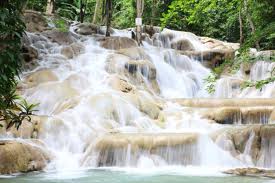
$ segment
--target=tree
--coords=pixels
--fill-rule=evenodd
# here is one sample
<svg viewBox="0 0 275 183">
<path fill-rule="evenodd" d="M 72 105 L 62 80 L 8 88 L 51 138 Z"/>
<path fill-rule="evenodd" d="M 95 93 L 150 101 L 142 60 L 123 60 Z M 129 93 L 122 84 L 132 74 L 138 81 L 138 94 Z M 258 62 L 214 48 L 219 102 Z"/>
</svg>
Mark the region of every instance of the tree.
<svg viewBox="0 0 275 183">
<path fill-rule="evenodd" d="M 96 4 L 94 9 L 94 13 L 92 23 L 95 24 L 96 24 L 100 16 L 98 15 L 101 9 L 102 5 L 102 4 L 101 0 L 96 0 Z"/>
<path fill-rule="evenodd" d="M 46 14 L 49 14 L 50 15 L 54 13 L 54 0 L 47 0 Z"/>
<path fill-rule="evenodd" d="M 136 29 L 136 39 L 139 45 L 141 44 L 142 28 L 142 17 L 144 6 L 144 0 L 136 0 L 136 6 L 137 16 L 137 20 L 140 20 L 140 22 L 137 21 L 136 24 L 137 22 Z"/>
<path fill-rule="evenodd" d="M 109 37 L 110 36 L 111 28 L 112 11 L 112 0 L 106 0 L 102 2 L 104 3 L 103 13 L 103 16 L 105 20 L 106 24 L 106 37 Z"/>
<path fill-rule="evenodd" d="M 0 121 L 4 121 L 7 124 L 6 129 L 14 126 L 18 129 L 24 120 L 31 121 L 30 116 L 34 110 L 35 105 L 31 104 L 30 105 L 24 100 L 20 102 L 20 97 L 16 94 L 16 90 L 17 82 L 19 78 L 19 74 L 21 70 L 22 63 L 21 46 L 21 40 L 24 33 L 25 27 L 24 23 L 21 18 L 22 16 L 21 11 L 24 7 L 24 3 L 20 0 L 7 0 L 1 1 L 0 12 L 0 39 L 1 43 L 0 48 L 0 65 L 1 63 L 0 72 Z"/>
</svg>

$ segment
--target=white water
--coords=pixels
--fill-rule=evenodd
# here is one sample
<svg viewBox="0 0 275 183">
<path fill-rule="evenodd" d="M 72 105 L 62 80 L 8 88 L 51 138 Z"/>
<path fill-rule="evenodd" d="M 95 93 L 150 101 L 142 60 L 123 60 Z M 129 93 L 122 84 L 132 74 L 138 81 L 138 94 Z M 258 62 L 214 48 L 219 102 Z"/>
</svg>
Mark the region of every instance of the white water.
<svg viewBox="0 0 275 183">
<path fill-rule="evenodd" d="M 152 46 L 145 43 L 143 49 L 150 58 L 149 62 L 153 64 L 156 69 L 156 79 L 160 93 L 141 87 L 141 83 L 136 83 L 121 73 L 112 74 L 106 71 L 108 57 L 115 51 L 103 49 L 91 36 L 82 43 L 85 47 L 84 53 L 72 59 L 67 59 L 60 54 L 61 46 L 50 42 L 45 38 L 41 43 L 45 49 L 40 49 L 40 58 L 39 65 L 34 71 L 48 68 L 58 77 L 58 81 L 46 82 L 25 90 L 24 95 L 30 102 L 39 103 L 38 114 L 47 116 L 47 120 L 42 125 L 42 129 L 39 134 L 39 139 L 43 141 L 48 149 L 54 154 L 55 158 L 48 166 L 48 170 L 56 170 L 60 172 L 65 172 L 90 167 L 97 167 L 97 162 L 100 157 L 95 150 L 97 139 L 111 133 L 142 133 L 149 134 L 172 133 L 198 133 L 199 139 L 194 145 L 182 144 L 178 146 L 172 147 L 167 144 L 163 147 L 156 148 L 154 153 L 143 149 L 135 150 L 129 143 L 125 149 L 115 148 L 109 152 L 114 159 L 111 166 L 119 167 L 125 170 L 132 170 L 136 168 L 143 171 L 151 171 L 152 169 L 165 170 L 170 168 L 194 174 L 198 171 L 208 174 L 229 168 L 246 166 L 247 159 L 243 160 L 235 157 L 228 151 L 214 143 L 208 134 L 223 127 L 206 119 L 202 119 L 198 111 L 183 107 L 168 100 L 174 98 L 212 97 L 205 91 L 204 80 L 211 71 L 202 66 L 200 62 L 179 54 L 168 46 L 160 45 L 169 49 L 166 49 Z M 216 97 L 271 97 L 268 87 L 274 87 L 274 85 L 267 86 L 262 92 L 244 91 L 236 96 L 232 94 L 232 88 L 229 82 L 221 80 L 217 87 Z M 129 82 L 137 89 L 132 95 L 115 90 L 112 86 L 111 78 L 118 75 Z M 190 40 L 194 47 L 200 51 L 206 49 L 194 34 L 174 32 L 175 39 L 184 38 Z M 263 74 L 272 66 L 260 63 L 253 66 L 251 80 L 264 78 Z M 275 167 L 274 163 L 266 165 L 266 157 L 271 157 L 270 152 L 264 152 L 263 159 L 260 165 L 266 167 Z M 161 105 L 162 110 L 156 119 L 152 118 L 157 105 Z M 143 82 L 150 88 L 150 80 L 142 75 Z M 250 142 L 248 142 L 244 156 L 249 157 Z M 164 30 L 163 34 L 170 34 L 170 30 Z M 128 33 L 122 32 L 115 32 L 119 35 Z M 28 71 L 24 75 L 34 72 Z M 31 39 L 34 35 L 28 34 Z M 37 46 L 37 40 L 33 46 Z M 107 166 L 103 162 L 102 166 Z"/>
</svg>

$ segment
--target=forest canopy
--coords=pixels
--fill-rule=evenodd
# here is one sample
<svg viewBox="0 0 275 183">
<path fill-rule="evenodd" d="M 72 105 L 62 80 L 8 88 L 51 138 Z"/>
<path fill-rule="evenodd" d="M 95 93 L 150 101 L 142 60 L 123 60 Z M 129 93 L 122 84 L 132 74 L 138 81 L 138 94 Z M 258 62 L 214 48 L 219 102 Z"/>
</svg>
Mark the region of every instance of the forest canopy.
<svg viewBox="0 0 275 183">
<path fill-rule="evenodd" d="M 275 47 L 275 29 L 274 25 L 275 19 L 275 9 L 273 0 L 198 0 L 144 0 L 142 19 L 144 24 L 164 27 L 184 31 L 189 31 L 201 36 L 206 36 L 232 42 L 244 42 L 255 34 L 259 34 L 264 30 L 269 30 L 265 36 L 260 36 L 259 40 L 255 40 L 256 47 L 263 49 L 271 49 Z M 54 3 L 54 9 L 55 13 L 61 16 L 72 20 L 90 22 L 101 25 L 105 24 L 102 13 L 105 8 L 104 3 L 109 0 L 28 0 L 26 8 L 44 12 L 47 8 L 47 4 L 50 2 Z M 136 11 L 136 0 L 112 0 L 112 27 L 123 29 L 135 26 Z"/>
</svg>

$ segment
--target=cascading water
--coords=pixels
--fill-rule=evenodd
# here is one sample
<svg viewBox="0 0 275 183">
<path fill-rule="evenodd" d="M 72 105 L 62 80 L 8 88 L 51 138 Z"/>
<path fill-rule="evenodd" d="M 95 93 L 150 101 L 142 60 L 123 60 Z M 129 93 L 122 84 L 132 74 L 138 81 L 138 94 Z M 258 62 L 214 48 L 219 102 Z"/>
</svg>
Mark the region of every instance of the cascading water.
<svg viewBox="0 0 275 183">
<path fill-rule="evenodd" d="M 34 73 L 41 72 L 38 81 L 31 86 L 25 83 L 23 95 L 31 102 L 39 104 L 37 115 L 43 116 L 46 118 L 40 126 L 38 137 L 53 154 L 54 157 L 47 170 L 65 171 L 88 167 L 100 167 L 151 168 L 171 166 L 213 168 L 220 170 L 227 168 L 247 166 L 247 160 L 251 154 L 250 150 L 254 136 L 250 135 L 243 153 L 245 158 L 234 156 L 227 145 L 232 143 L 232 139 L 225 137 L 213 140 L 210 134 L 225 127 L 212 121 L 213 120 L 202 117 L 201 109 L 190 107 L 181 106 L 172 100 L 176 98 L 203 98 L 212 97 L 205 90 L 204 80 L 211 71 L 196 60 L 181 54 L 170 48 L 172 44 L 181 39 L 189 40 L 195 51 L 202 51 L 207 49 L 194 34 L 165 30 L 154 39 L 159 42 L 158 47 L 145 43 L 141 49 L 134 48 L 115 51 L 102 48 L 95 37 L 79 36 L 79 42 L 84 48 L 79 55 L 69 58 L 61 54 L 63 46 L 51 42 L 45 37 L 28 34 L 32 46 L 39 50 L 39 66 L 22 74 L 25 80 Z M 233 92 L 234 88 L 231 80 L 227 78 L 218 82 L 217 91 L 214 97 L 271 97 L 269 89 L 275 85 L 271 84 L 260 92 L 249 91 Z M 272 156 L 273 148 L 273 140 L 264 142 L 263 146 L 269 146 L 262 153 L 257 165 L 275 169 Z M 275 65 L 260 62 L 252 66 L 251 73 L 251 80 L 266 78 L 264 74 Z M 114 31 L 116 36 L 129 35 L 126 31 Z M 45 69 L 49 72 L 47 76 L 42 76 Z M 271 164 L 266 162 L 272 158 Z M 266 119 L 263 123 L 267 123 Z"/>
</svg>

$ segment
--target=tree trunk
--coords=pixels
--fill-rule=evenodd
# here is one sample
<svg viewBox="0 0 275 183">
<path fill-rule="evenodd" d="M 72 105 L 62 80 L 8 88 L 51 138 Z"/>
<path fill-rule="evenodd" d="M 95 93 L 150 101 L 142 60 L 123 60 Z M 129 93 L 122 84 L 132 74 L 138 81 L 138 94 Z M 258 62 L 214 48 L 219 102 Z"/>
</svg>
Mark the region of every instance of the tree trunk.
<svg viewBox="0 0 275 183">
<path fill-rule="evenodd" d="M 242 11 L 240 8 L 239 13 L 239 20 L 240 34 L 240 45 L 242 45 L 244 41 L 243 32 L 243 26 L 242 15 L 241 11 Z"/>
<path fill-rule="evenodd" d="M 83 0 L 80 0 L 80 15 L 79 13 L 80 18 L 80 22 L 83 23 L 85 14 L 84 10 L 85 12 L 84 8 L 84 4 Z"/>
<path fill-rule="evenodd" d="M 253 21 L 249 11 L 248 6 L 247 0 L 244 0 L 244 4 L 247 18 L 248 21 L 251 29 L 252 34 L 254 35 L 256 31 L 256 29 Z M 259 40 L 258 42 L 256 39 L 255 43 L 257 50 L 260 50 Z"/>
<path fill-rule="evenodd" d="M 156 17 L 157 4 L 157 0 L 153 0 L 152 3 L 151 12 L 152 10 L 151 19 L 151 25 L 153 28 L 154 24 L 154 20 Z"/>
<path fill-rule="evenodd" d="M 136 1 L 137 5 L 136 3 L 137 13 L 137 18 L 140 18 L 141 20 L 144 6 L 144 0 L 138 0 Z M 136 39 L 138 43 L 139 46 L 141 43 L 142 29 L 142 25 L 139 25 L 139 23 L 136 27 Z"/>
<path fill-rule="evenodd" d="M 96 0 L 96 2 L 93 18 L 92 23 L 95 24 L 99 21 L 98 20 L 99 16 L 98 15 L 100 11 L 101 7 L 101 0 Z"/>
<path fill-rule="evenodd" d="M 111 30 L 111 26 L 112 10 L 112 0 L 106 0 L 105 6 L 105 10 L 106 24 L 106 35 L 104 36 L 109 37 L 110 37 L 111 33 L 109 32 L 111 32 L 110 28 Z"/>
<path fill-rule="evenodd" d="M 54 13 L 54 0 L 47 0 L 46 14 L 49 14 L 50 15 Z"/>
</svg>

